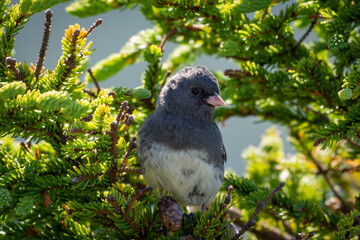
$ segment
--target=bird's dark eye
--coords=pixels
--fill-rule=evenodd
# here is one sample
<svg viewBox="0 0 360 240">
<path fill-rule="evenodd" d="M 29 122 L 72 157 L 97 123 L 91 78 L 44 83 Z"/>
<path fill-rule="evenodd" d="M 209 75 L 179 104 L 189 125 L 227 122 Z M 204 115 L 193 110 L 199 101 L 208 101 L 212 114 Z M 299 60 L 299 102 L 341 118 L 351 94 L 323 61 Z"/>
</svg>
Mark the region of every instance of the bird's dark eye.
<svg viewBox="0 0 360 240">
<path fill-rule="evenodd" d="M 199 94 L 200 90 L 197 88 L 192 88 L 191 90 L 192 94 L 196 95 Z"/>
</svg>

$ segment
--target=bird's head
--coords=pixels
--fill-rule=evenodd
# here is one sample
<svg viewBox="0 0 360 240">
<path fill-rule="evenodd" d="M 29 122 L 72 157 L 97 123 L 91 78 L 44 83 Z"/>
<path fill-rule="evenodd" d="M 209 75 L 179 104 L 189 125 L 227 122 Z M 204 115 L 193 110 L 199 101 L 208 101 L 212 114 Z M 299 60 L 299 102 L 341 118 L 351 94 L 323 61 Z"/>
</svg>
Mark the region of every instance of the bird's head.
<svg viewBox="0 0 360 240">
<path fill-rule="evenodd" d="M 223 106 L 226 104 L 219 95 L 220 92 L 218 82 L 216 78 L 206 67 L 200 66 L 196 67 L 186 67 L 173 76 L 162 89 L 158 97 L 157 108 L 164 110 L 171 114 L 192 117 L 201 121 L 212 121 L 214 113 L 215 106 Z"/>
</svg>

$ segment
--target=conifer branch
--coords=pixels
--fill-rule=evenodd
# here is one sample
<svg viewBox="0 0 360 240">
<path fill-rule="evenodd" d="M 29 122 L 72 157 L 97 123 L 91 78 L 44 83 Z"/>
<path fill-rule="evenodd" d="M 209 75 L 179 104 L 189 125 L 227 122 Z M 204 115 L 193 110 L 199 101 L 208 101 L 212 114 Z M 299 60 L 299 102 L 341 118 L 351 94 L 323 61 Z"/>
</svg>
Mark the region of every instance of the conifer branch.
<svg viewBox="0 0 360 240">
<path fill-rule="evenodd" d="M 255 220 L 259 214 L 264 208 L 269 201 L 277 192 L 281 191 L 285 184 L 284 182 L 281 182 L 266 198 L 262 201 L 259 200 L 256 208 L 254 213 L 250 219 L 232 239 L 233 240 L 239 239 L 243 237 L 244 233 L 249 230 L 252 226 L 255 226 L 256 222 L 256 220 Z"/>
<path fill-rule="evenodd" d="M 52 18 L 53 14 L 51 10 L 49 9 L 45 11 L 45 13 L 44 30 L 42 42 L 40 50 L 38 56 L 34 73 L 36 80 L 37 81 L 38 81 L 43 65 L 43 63 L 45 58 L 49 40 L 51 28 Z"/>
<path fill-rule="evenodd" d="M 92 70 L 90 69 L 87 70 L 87 71 L 89 74 L 95 85 L 97 89 L 97 94 L 99 94 L 101 90 L 101 89 L 98 82 L 93 74 Z"/>
<path fill-rule="evenodd" d="M 209 227 L 212 225 L 213 221 L 214 221 L 220 217 L 220 222 L 224 222 L 226 219 L 222 218 L 227 214 L 225 210 L 231 202 L 232 192 L 234 189 L 233 185 L 228 187 L 228 192 L 225 198 L 223 203 L 219 205 L 219 211 L 217 211 L 216 215 L 214 215 L 208 220 L 206 225 L 203 228 L 200 234 L 201 236 L 205 237 L 205 234 Z M 223 220 L 221 219 L 225 219 Z M 219 230 L 221 230 L 220 228 Z"/>
</svg>

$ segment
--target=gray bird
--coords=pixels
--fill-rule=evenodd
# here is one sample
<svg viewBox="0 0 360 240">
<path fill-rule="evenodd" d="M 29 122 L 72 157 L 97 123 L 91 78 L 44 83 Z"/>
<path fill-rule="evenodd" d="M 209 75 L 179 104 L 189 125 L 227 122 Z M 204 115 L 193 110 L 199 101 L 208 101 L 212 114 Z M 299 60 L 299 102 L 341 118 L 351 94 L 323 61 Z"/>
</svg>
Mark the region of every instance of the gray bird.
<svg viewBox="0 0 360 240">
<path fill-rule="evenodd" d="M 185 206 L 204 206 L 210 200 L 214 198 L 222 184 L 224 176 L 224 163 L 226 159 L 226 153 L 220 132 L 213 120 L 215 106 L 222 106 L 226 104 L 219 95 L 219 87 L 217 79 L 205 66 L 184 68 L 171 78 L 163 88 L 158 96 L 156 109 L 145 121 L 138 133 L 138 158 L 141 166 L 145 171 L 144 178 L 147 184 L 153 187 L 158 187 L 169 192 L 178 203 Z"/>
</svg>

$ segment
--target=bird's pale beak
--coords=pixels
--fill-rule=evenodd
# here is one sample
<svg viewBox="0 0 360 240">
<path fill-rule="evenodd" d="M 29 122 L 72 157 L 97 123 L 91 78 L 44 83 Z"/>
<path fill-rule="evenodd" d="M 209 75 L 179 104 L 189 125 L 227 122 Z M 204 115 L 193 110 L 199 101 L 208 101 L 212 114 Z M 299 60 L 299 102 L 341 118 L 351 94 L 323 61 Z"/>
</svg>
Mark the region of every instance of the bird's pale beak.
<svg viewBox="0 0 360 240">
<path fill-rule="evenodd" d="M 213 106 L 225 106 L 226 104 L 220 96 L 215 92 L 214 95 L 211 96 L 205 99 L 205 102 Z"/>
</svg>

